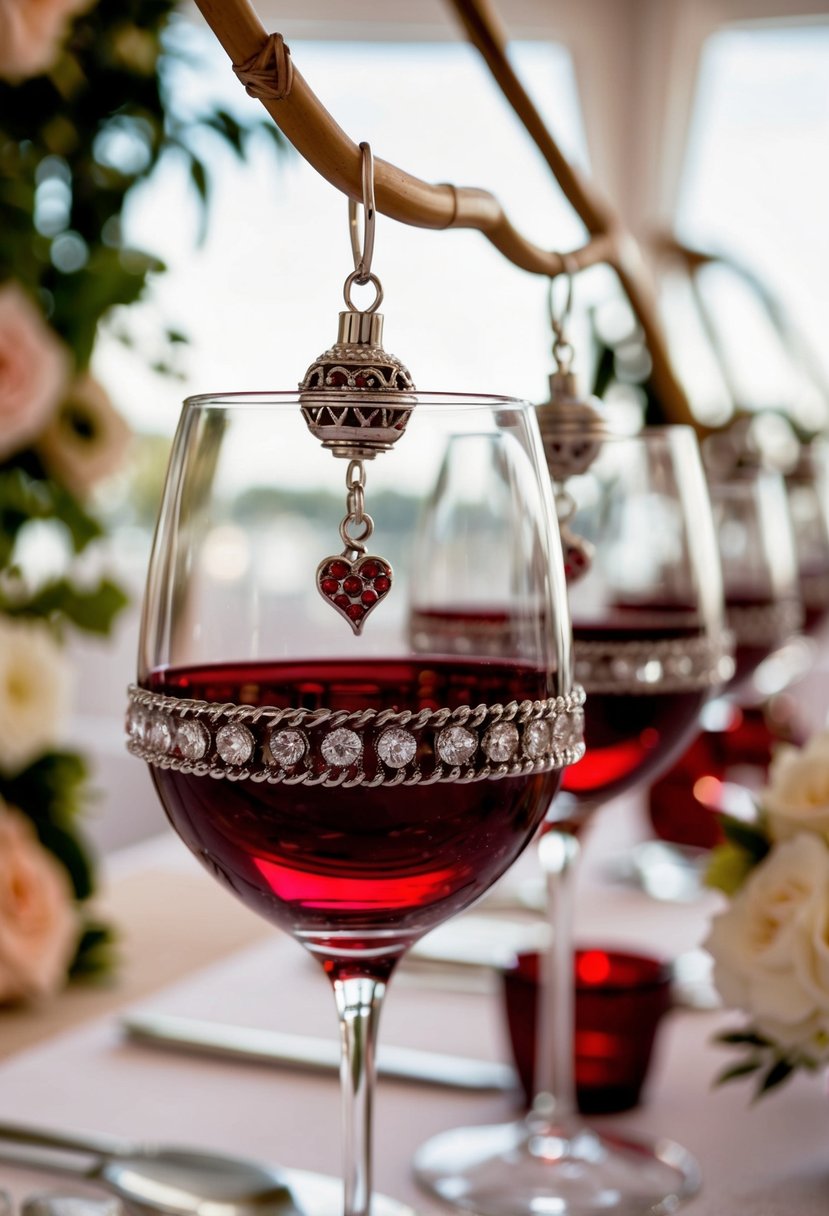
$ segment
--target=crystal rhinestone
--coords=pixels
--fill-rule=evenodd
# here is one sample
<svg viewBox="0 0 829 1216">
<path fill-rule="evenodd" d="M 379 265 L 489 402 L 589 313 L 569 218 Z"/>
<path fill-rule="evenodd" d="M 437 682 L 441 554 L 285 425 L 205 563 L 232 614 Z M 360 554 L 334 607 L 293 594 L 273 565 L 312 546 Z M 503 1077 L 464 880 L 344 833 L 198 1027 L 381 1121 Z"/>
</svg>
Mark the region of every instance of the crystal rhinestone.
<svg viewBox="0 0 829 1216">
<path fill-rule="evenodd" d="M 383 731 L 376 743 L 376 750 L 381 761 L 389 767 L 395 769 L 401 769 L 411 762 L 416 754 L 417 746 L 415 737 L 409 732 L 397 727 L 392 727 Z"/>
<path fill-rule="evenodd" d="M 244 764 L 252 755 L 254 748 L 254 738 L 249 729 L 240 723 L 227 723 L 219 729 L 216 735 L 216 749 L 219 756 L 226 764 L 236 766 Z"/>
<path fill-rule="evenodd" d="M 570 711 L 570 731 L 569 746 L 573 747 L 580 745 L 583 741 L 585 721 L 585 716 L 584 709 L 580 707 L 576 707 Z"/>
<path fill-rule="evenodd" d="M 134 704 L 129 707 L 126 722 L 126 729 L 130 738 L 138 742 L 144 742 L 147 730 L 146 715 L 142 707 Z"/>
<path fill-rule="evenodd" d="M 669 655 L 665 661 L 665 665 L 666 673 L 673 676 L 684 677 L 690 676 L 693 672 L 693 659 L 688 655 Z"/>
<path fill-rule="evenodd" d="M 653 658 L 638 667 L 636 671 L 636 679 L 640 682 L 650 684 L 654 684 L 659 682 L 663 675 L 663 666 L 660 660 Z"/>
<path fill-rule="evenodd" d="M 463 726 L 455 725 L 442 729 L 437 737 L 436 748 L 439 756 L 442 761 L 453 766 L 463 764 L 470 760 L 477 747 L 478 741 L 476 734 Z"/>
<path fill-rule="evenodd" d="M 570 717 L 566 714 L 562 714 L 556 717 L 552 725 L 552 737 L 555 748 L 566 748 L 570 743 L 572 730 Z"/>
<path fill-rule="evenodd" d="M 205 726 L 197 720 L 188 719 L 178 722 L 175 740 L 177 749 L 184 759 L 191 761 L 201 760 L 206 754 L 209 743 L 209 734 Z"/>
<path fill-rule="evenodd" d="M 301 731 L 291 728 L 273 729 L 269 736 L 269 743 L 270 751 L 275 761 L 283 767 L 291 767 L 298 763 L 306 753 L 308 745 L 305 736 Z"/>
<path fill-rule="evenodd" d="M 362 751 L 362 742 L 360 736 L 355 732 L 346 728 L 339 728 L 325 736 L 320 746 L 320 750 L 325 761 L 332 766 L 341 767 L 347 767 L 359 759 Z"/>
<path fill-rule="evenodd" d="M 158 752 L 166 753 L 170 751 L 172 746 L 172 731 L 169 719 L 161 714 L 153 714 L 149 723 L 147 740 L 151 748 Z"/>
<path fill-rule="evenodd" d="M 524 730 L 524 748 L 527 755 L 532 759 L 538 759 L 551 750 L 552 736 L 549 722 L 545 720 L 537 720 L 529 723 Z"/>
<path fill-rule="evenodd" d="M 483 742 L 483 747 L 489 759 L 496 763 L 503 763 L 509 761 L 513 756 L 518 748 L 519 736 L 516 726 L 511 722 L 499 722 L 492 725 L 485 735 Z"/>
</svg>

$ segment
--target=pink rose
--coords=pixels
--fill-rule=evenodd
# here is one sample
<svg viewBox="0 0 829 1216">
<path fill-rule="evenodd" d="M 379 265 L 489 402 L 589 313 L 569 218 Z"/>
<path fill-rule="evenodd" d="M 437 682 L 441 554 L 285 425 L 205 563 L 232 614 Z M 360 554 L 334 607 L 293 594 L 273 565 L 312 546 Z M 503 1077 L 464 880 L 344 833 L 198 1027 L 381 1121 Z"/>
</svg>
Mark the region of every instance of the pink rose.
<svg viewBox="0 0 829 1216">
<path fill-rule="evenodd" d="M 0 804 L 0 1003 L 49 996 L 63 986 L 77 945 L 78 927 L 68 875 L 60 863 L 39 842 L 31 822 L 18 811 Z"/>
<path fill-rule="evenodd" d="M 32 441 L 48 420 L 65 386 L 68 367 L 68 353 L 28 296 L 16 282 L 8 282 L 0 287 L 0 459 Z M 4 1 L 0 0 L 0 14 Z"/>
<path fill-rule="evenodd" d="M 14 83 L 18 81 L 47 71 L 55 60 L 67 31 L 70 18 L 90 6 L 90 0 L 0 0 L 0 76 Z"/>
<path fill-rule="evenodd" d="M 104 387 L 88 373 L 75 381 L 37 441 L 37 449 L 50 473 L 78 497 L 84 499 L 96 483 L 114 472 L 122 462 L 131 438 L 130 428 L 113 406 Z"/>
</svg>

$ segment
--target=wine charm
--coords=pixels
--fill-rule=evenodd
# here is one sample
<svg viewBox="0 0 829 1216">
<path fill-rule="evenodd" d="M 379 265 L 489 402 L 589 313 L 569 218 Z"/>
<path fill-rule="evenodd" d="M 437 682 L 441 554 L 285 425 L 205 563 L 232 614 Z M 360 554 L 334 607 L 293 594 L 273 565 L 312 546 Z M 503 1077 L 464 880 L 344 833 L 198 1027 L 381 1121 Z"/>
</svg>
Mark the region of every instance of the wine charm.
<svg viewBox="0 0 829 1216">
<path fill-rule="evenodd" d="M 584 538 L 573 532 L 567 524 L 575 511 L 576 505 L 568 491 L 559 488 L 555 496 L 555 500 L 562 549 L 563 565 L 567 583 L 575 582 L 586 574 L 590 569 L 595 551 L 595 546 Z"/>
<path fill-rule="evenodd" d="M 365 512 L 365 462 L 387 451 L 402 437 L 414 406 L 414 385 L 408 369 L 382 346 L 383 316 L 376 311 L 383 298 L 382 286 L 371 270 L 375 221 L 373 160 L 369 144 L 361 143 L 364 228 L 362 245 L 357 234 L 357 204 L 349 200 L 349 218 L 354 269 L 345 279 L 344 294 L 347 311 L 339 313 L 338 341 L 313 362 L 300 383 L 300 407 L 309 430 L 333 456 L 350 460 L 346 476 L 347 512 L 339 528 L 345 547 L 342 553 L 324 558 L 317 568 L 317 587 L 324 599 L 336 609 L 359 636 L 370 612 L 389 594 L 394 576 L 389 561 L 366 553 L 366 543 L 374 531 L 374 520 Z M 351 295 L 354 285 L 363 285 L 372 284 L 376 299 L 363 311 L 355 308 Z"/>
<path fill-rule="evenodd" d="M 366 554 L 366 542 L 373 533 L 374 524 L 364 507 L 365 473 L 362 460 L 352 460 L 346 473 L 347 499 L 347 512 L 340 526 L 340 534 L 346 546 L 341 554 L 323 558 L 317 569 L 317 585 L 321 595 L 349 622 L 356 636 L 360 634 L 369 614 L 388 594 L 392 587 L 393 573 L 391 566 L 382 558 Z"/>
<path fill-rule="evenodd" d="M 571 477 L 585 472 L 598 454 L 607 430 L 599 399 L 580 397 L 572 367 L 573 348 L 565 334 L 565 325 L 572 303 L 572 274 L 567 270 L 567 294 L 561 315 L 556 315 L 553 305 L 553 279 L 550 284 L 549 311 L 554 338 L 552 350 L 557 369 L 550 375 L 550 400 L 536 407 L 536 413 L 549 472 L 556 492 L 556 503 L 566 580 L 571 583 L 583 577 L 591 567 L 595 547 L 567 526 L 575 510 L 575 501 L 566 489 L 566 481 Z"/>
</svg>

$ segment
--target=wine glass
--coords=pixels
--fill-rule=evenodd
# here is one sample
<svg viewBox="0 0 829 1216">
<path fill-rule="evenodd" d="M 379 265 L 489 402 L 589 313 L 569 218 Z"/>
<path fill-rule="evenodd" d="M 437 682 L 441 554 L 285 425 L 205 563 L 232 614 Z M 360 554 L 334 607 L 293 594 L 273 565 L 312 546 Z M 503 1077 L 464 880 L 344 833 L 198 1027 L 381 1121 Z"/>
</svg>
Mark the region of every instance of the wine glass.
<svg viewBox="0 0 829 1216">
<path fill-rule="evenodd" d="M 811 638 L 820 638 L 829 617 L 829 446 L 825 440 L 815 440 L 800 446 L 796 461 L 785 477 L 797 556 L 800 590 L 804 614 L 803 630 Z"/>
<path fill-rule="evenodd" d="M 723 572 L 727 624 L 735 640 L 735 674 L 703 715 L 702 731 L 687 750 L 650 788 L 647 805 L 649 819 L 659 841 L 644 842 L 631 858 L 634 873 L 645 891 L 663 900 L 692 898 L 701 891 L 700 867 L 708 850 L 721 839 L 719 811 L 751 814 L 749 775 L 743 768 L 739 785 L 727 781 L 729 772 L 741 764 L 734 737 L 762 697 L 755 687 L 760 667 L 795 639 L 803 622 L 797 551 L 790 509 L 791 495 L 780 473 L 752 464 L 724 471 L 710 470 L 708 481 Z"/>
<path fill-rule="evenodd" d="M 536 1063 L 536 1096 L 526 1119 L 501 1125 L 457 1129 L 436 1136 L 418 1149 L 413 1168 L 422 1187 L 454 1206 L 484 1216 L 530 1216 L 541 1211 L 572 1216 L 671 1210 L 699 1184 L 696 1163 L 682 1147 L 663 1138 L 649 1144 L 599 1132 L 584 1123 L 577 1111 L 574 1080 L 572 882 L 582 827 L 600 805 L 667 766 L 695 728 L 701 707 L 734 668 L 724 624 L 722 584 L 708 495 L 694 432 L 677 426 L 606 438 L 588 470 L 565 483 L 576 509 L 567 523 L 569 533 L 594 546 L 586 576 L 569 587 L 578 670 L 587 692 L 584 759 L 566 771 L 563 792 L 551 806 L 539 845 L 554 933 L 544 963 Z"/>
<path fill-rule="evenodd" d="M 159 798 L 174 829 L 208 871 L 240 900 L 298 940 L 322 966 L 333 987 L 341 1027 L 345 1216 L 365 1216 L 371 1205 L 371 1122 L 376 1028 L 385 987 L 403 952 L 423 934 L 468 905 L 500 877 L 534 835 L 560 782 L 562 767 L 580 756 L 581 693 L 571 686 L 571 634 L 560 553 L 544 460 L 531 407 L 511 399 L 407 394 L 394 427 L 371 460 L 339 460 L 308 431 L 300 393 L 199 396 L 186 401 L 173 449 L 150 565 L 143 614 L 137 684 L 130 692 L 129 749 L 148 763 Z M 449 437 L 485 429 L 510 473 L 509 527 L 491 529 L 491 547 L 511 569 L 498 610 L 515 622 L 521 648 L 484 656 L 473 646 L 465 657 L 412 651 L 406 610 L 418 522 Z M 483 525 L 458 519 L 443 540 L 459 557 L 445 569 L 456 602 L 463 603 L 475 571 L 463 558 L 467 531 Z M 334 450 L 357 451 L 364 432 L 347 430 L 340 407 L 332 411 Z M 354 426 L 376 425 L 381 409 L 359 408 Z"/>
</svg>

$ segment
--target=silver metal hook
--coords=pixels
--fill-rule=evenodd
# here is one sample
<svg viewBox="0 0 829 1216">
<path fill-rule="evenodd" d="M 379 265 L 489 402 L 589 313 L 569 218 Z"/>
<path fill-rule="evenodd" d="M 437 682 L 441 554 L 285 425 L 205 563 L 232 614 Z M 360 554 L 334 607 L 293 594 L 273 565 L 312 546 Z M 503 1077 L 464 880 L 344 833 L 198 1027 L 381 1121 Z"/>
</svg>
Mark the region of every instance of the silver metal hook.
<svg viewBox="0 0 829 1216">
<path fill-rule="evenodd" d="M 572 347 L 566 334 L 565 327 L 572 309 L 575 271 L 574 261 L 569 254 L 561 254 L 563 273 L 566 280 L 566 289 L 562 310 L 557 313 L 555 306 L 555 283 L 558 276 L 551 276 L 549 280 L 548 295 L 548 306 L 551 327 L 554 337 L 552 350 L 559 372 L 566 373 L 570 371 L 573 354 Z"/>
<path fill-rule="evenodd" d="M 556 282 L 560 275 L 550 276 L 548 288 L 548 307 L 551 326 L 557 337 L 561 338 L 564 332 L 564 328 L 572 310 L 573 296 L 574 274 L 572 267 L 572 261 L 568 255 L 562 253 L 561 257 L 563 266 L 562 274 L 566 281 L 566 289 L 564 301 L 561 311 L 557 313 L 555 306 L 555 288 Z"/>
<path fill-rule="evenodd" d="M 376 214 L 374 184 L 374 160 L 372 151 L 368 142 L 361 142 L 359 146 L 362 154 L 362 190 L 363 224 L 362 243 L 358 232 L 357 211 L 358 204 L 351 198 L 348 202 L 350 237 L 356 278 L 356 282 L 362 285 L 368 282 L 371 277 L 371 267 L 374 247 Z"/>
</svg>

